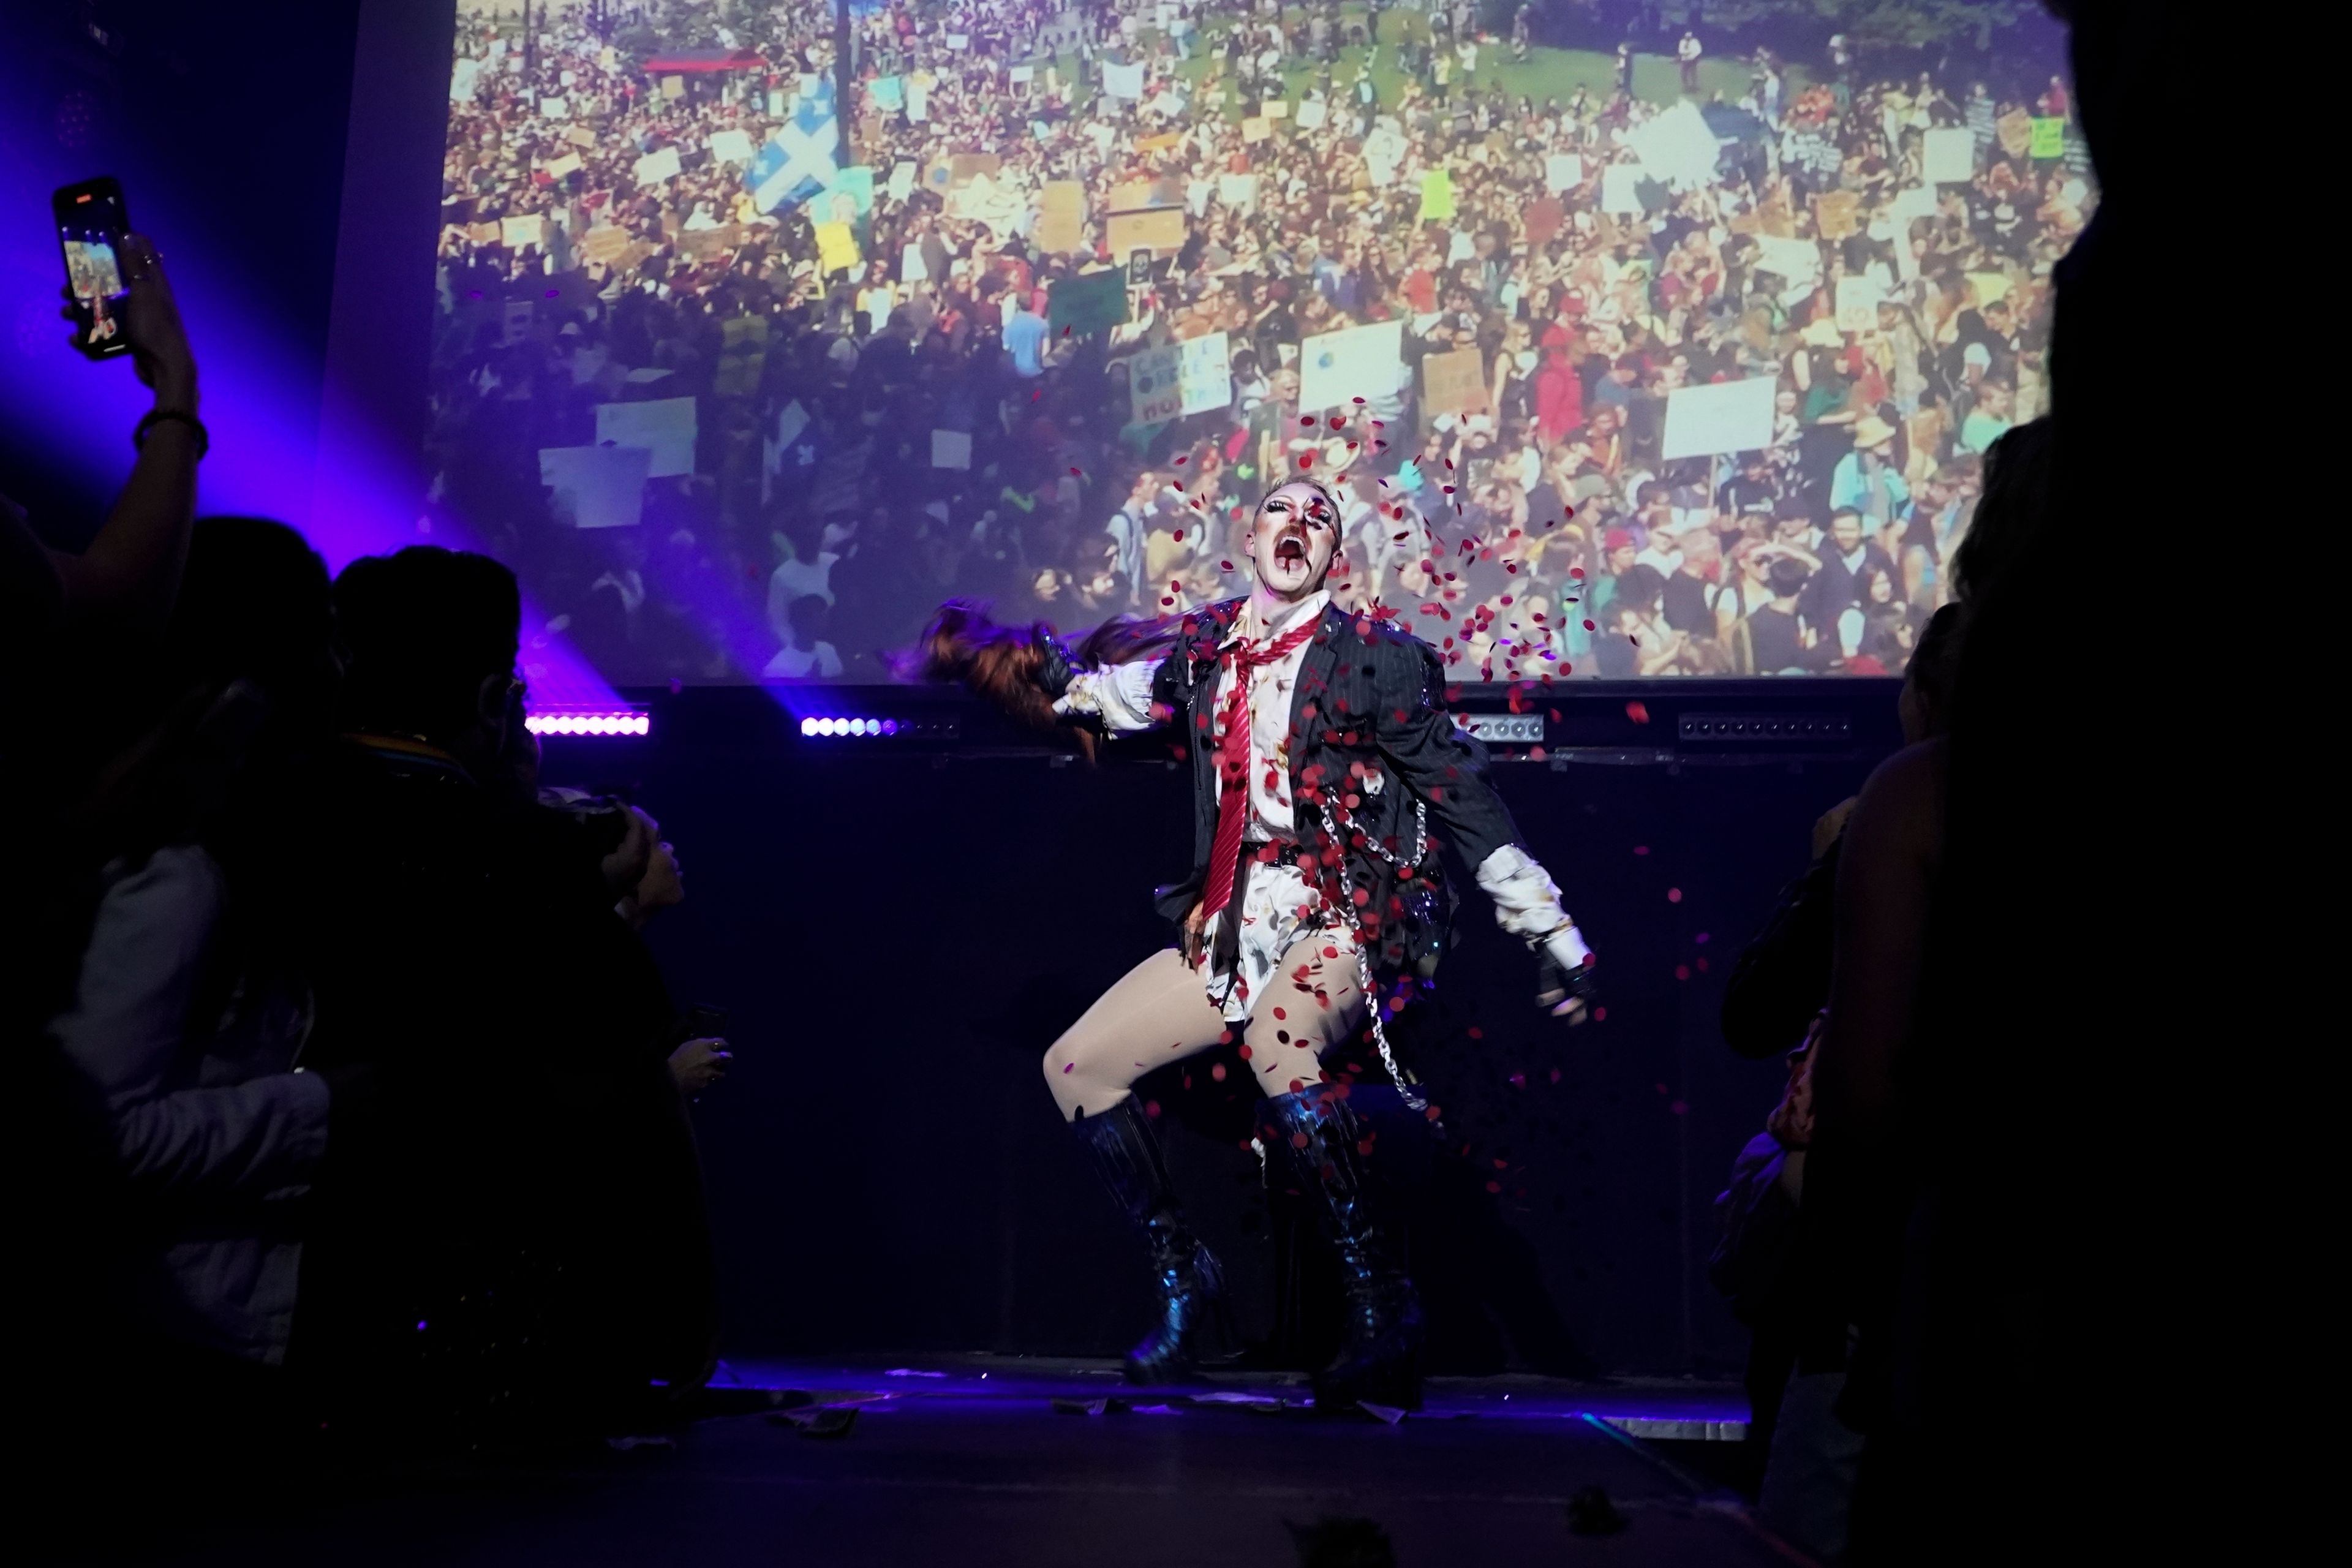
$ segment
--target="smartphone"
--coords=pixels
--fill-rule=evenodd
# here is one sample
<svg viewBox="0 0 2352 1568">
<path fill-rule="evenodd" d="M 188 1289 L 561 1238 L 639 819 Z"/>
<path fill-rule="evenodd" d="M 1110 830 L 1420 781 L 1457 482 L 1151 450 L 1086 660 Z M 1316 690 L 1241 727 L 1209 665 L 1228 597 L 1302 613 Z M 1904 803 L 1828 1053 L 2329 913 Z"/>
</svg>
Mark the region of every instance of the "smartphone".
<svg viewBox="0 0 2352 1568">
<path fill-rule="evenodd" d="M 698 1004 L 688 1007 L 682 1016 L 680 1039 L 726 1038 L 731 1016 L 730 1010 Z"/>
<path fill-rule="evenodd" d="M 131 351 L 124 314 L 128 291 L 123 261 L 124 237 L 129 230 L 127 209 L 119 181 L 102 176 L 57 189 L 52 195 L 52 206 L 77 321 L 76 346 L 93 360 L 119 355 Z"/>
</svg>

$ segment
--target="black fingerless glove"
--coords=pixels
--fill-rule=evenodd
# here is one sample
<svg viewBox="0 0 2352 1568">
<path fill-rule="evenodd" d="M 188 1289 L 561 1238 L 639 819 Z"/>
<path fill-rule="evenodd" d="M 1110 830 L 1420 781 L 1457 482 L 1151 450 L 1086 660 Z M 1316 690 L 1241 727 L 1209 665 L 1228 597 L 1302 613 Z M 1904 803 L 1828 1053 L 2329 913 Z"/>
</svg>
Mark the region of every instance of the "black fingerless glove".
<svg viewBox="0 0 2352 1568">
<path fill-rule="evenodd" d="M 1033 642 L 1043 656 L 1035 675 L 1035 683 L 1048 697 L 1057 700 L 1066 693 L 1076 672 L 1065 645 L 1046 628 L 1039 626 L 1033 635 Z"/>
<path fill-rule="evenodd" d="M 1548 952 L 1538 950 L 1538 1000 L 1541 1005 L 1557 1007 L 1572 996 L 1583 999 L 1589 1011 L 1597 1002 L 1598 991 L 1594 963 L 1590 959 L 1572 969 L 1566 969 Z"/>
</svg>

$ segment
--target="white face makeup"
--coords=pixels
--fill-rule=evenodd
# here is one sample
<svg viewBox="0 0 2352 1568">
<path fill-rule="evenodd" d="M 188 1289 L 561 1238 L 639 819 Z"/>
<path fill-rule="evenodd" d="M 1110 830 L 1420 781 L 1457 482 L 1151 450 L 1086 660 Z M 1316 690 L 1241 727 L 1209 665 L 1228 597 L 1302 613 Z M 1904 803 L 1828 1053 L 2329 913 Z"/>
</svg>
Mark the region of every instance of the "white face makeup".
<svg viewBox="0 0 2352 1568">
<path fill-rule="evenodd" d="M 1281 486 L 1263 499 L 1252 522 L 1246 547 L 1261 590 L 1276 599 L 1294 603 L 1319 590 L 1338 552 L 1339 518 L 1329 501 L 1311 485 L 1294 481 Z"/>
</svg>

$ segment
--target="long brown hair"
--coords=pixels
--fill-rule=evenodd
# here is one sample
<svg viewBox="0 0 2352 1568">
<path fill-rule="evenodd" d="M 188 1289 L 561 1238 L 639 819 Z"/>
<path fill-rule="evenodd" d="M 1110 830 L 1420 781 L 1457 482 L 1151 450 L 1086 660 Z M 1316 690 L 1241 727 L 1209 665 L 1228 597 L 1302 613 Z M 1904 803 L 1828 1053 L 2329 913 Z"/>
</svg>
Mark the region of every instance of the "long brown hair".
<svg viewBox="0 0 2352 1568">
<path fill-rule="evenodd" d="M 1040 621 L 1024 626 L 996 624 L 983 602 L 952 599 L 944 604 L 896 666 L 903 678 L 939 682 L 958 681 L 1028 728 L 1068 734 L 1089 762 L 1096 756 L 1097 737 L 1091 731 L 1069 724 L 1053 710 L 1053 701 L 1037 683 L 1057 635 L 1050 624 Z M 1177 635 L 1174 623 L 1120 616 L 1076 637 L 1067 647 L 1070 663 L 1080 669 L 1145 659 L 1172 645 Z"/>
</svg>

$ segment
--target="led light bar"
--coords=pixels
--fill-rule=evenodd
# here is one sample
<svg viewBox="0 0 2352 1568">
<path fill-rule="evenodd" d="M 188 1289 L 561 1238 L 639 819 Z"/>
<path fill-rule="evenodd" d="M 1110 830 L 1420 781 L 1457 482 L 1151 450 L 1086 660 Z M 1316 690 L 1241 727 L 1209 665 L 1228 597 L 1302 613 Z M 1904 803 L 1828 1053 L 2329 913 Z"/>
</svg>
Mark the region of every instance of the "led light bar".
<svg viewBox="0 0 2352 1568">
<path fill-rule="evenodd" d="M 525 727 L 535 735 L 640 737 L 650 734 L 650 716 L 643 710 L 557 710 L 528 715 Z"/>
<path fill-rule="evenodd" d="M 803 736 L 832 738 L 894 736 L 900 732 L 901 723 L 896 719 L 864 717 L 807 717 L 800 721 L 800 731 Z"/>
</svg>

